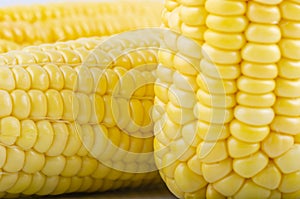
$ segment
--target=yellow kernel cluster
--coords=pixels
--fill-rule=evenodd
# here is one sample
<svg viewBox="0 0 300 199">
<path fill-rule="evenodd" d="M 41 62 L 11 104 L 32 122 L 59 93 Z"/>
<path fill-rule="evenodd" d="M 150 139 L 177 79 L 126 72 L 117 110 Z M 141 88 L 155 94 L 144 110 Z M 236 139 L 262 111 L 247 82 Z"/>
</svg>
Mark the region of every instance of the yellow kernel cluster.
<svg viewBox="0 0 300 199">
<path fill-rule="evenodd" d="M 155 71 L 157 64 L 157 51 L 146 46 L 160 46 L 157 37 L 134 34 L 130 37 L 80 39 L 75 41 L 61 42 L 27 47 L 18 51 L 11 51 L 0 56 L 0 102 L 1 106 L 0 117 L 0 197 L 22 197 L 32 195 L 56 195 L 65 193 L 105 191 L 121 188 L 154 185 L 160 181 L 154 162 L 153 153 L 153 125 L 150 117 L 154 96 L 153 82 L 155 81 Z M 132 50 L 137 49 L 131 52 L 127 51 L 129 43 Z"/>
<path fill-rule="evenodd" d="M 158 2 L 140 1 L 142 2 L 122 1 L 118 2 L 78 3 L 69 3 L 40 5 L 24 7 L 11 7 L 0 9 L 0 38 L 4 40 L 12 41 L 20 45 L 26 46 L 35 44 L 48 43 L 53 43 L 57 41 L 64 41 L 76 39 L 82 37 L 103 36 L 107 36 L 118 33 L 139 28 L 152 27 L 158 27 L 160 24 L 160 13 L 162 9 L 162 4 Z"/>
<path fill-rule="evenodd" d="M 157 69 L 157 79 L 155 87 L 155 108 L 153 113 L 155 137 L 154 143 L 156 163 L 163 179 L 171 191 L 179 198 L 206 198 L 210 199 L 221 198 L 300 198 L 300 192 L 300 111 L 300 84 L 299 65 L 300 39 L 299 35 L 300 19 L 300 1 L 289 0 L 166 0 L 162 16 L 163 26 L 175 32 L 164 35 L 164 45 L 170 51 L 162 50 L 158 53 L 160 65 Z"/>
</svg>

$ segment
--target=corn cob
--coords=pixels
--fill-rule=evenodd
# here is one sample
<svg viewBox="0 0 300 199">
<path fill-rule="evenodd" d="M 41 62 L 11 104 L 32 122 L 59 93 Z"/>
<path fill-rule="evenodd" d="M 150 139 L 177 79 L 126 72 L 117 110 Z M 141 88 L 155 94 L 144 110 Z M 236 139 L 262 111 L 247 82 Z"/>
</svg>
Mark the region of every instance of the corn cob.
<svg viewBox="0 0 300 199">
<path fill-rule="evenodd" d="M 166 0 L 162 18 L 164 26 L 178 33 L 165 36 L 165 44 L 173 53 L 163 51 L 159 52 L 160 66 L 157 70 L 158 79 L 155 88 L 155 101 L 156 107 L 153 113 L 155 124 L 155 133 L 154 148 L 156 152 L 155 158 L 162 177 L 171 191 L 179 198 L 293 198 L 300 198 L 300 151 L 299 134 L 300 115 L 299 108 L 300 74 L 299 65 L 300 39 L 299 34 L 300 14 L 300 2 L 292 0 L 187 0 L 176 1 Z"/>
<path fill-rule="evenodd" d="M 76 39 L 81 37 L 102 36 L 106 36 L 133 29 L 149 27 L 158 27 L 160 23 L 161 4 L 158 2 L 149 3 L 145 2 L 135 3 L 137 2 L 128 2 L 125 4 L 124 2 L 119 4 L 115 3 L 106 3 L 100 4 L 94 8 L 99 10 L 98 14 L 90 14 L 88 9 L 90 4 L 83 6 L 83 12 L 88 12 L 86 15 L 75 14 L 70 16 L 64 16 L 67 14 L 61 14 L 64 18 L 56 18 L 45 20 L 40 20 L 33 23 L 29 21 L 16 20 L 16 21 L 5 20 L 0 22 L 0 37 L 6 40 L 13 41 L 21 45 L 28 45 L 44 43 L 52 43 L 58 41 L 64 41 Z M 62 4 L 57 14 L 63 11 L 69 5 L 65 4 Z M 76 13 L 79 8 L 71 6 L 65 10 L 72 10 Z M 44 12 L 48 12 L 42 9 L 40 12 L 36 11 L 36 13 Z M 93 11 L 93 7 L 89 8 Z M 146 6 L 148 11 L 145 10 Z"/>
<path fill-rule="evenodd" d="M 86 39 L 27 47 L 19 51 L 13 51 L 0 55 L 0 102 L 1 106 L 0 117 L 0 169 L 1 173 L 0 182 L 0 197 L 21 197 L 31 195 L 56 195 L 64 193 L 106 191 L 120 188 L 156 184 L 160 181 L 153 159 L 153 142 L 152 125 L 149 114 L 153 101 L 153 92 L 154 71 L 157 65 L 156 53 L 154 49 L 146 48 L 159 45 L 157 37 L 133 33 L 128 36 L 117 36 L 110 39 Z M 130 51 L 125 51 L 130 47 Z"/>
<path fill-rule="evenodd" d="M 2 8 L 0 10 L 0 21 L 24 21 L 31 23 L 53 19 L 60 19 L 65 18 L 82 16 L 89 17 L 99 17 L 103 15 L 108 13 L 120 16 L 124 15 L 124 10 L 128 13 L 134 13 L 140 16 L 140 15 L 151 14 L 156 13 L 158 17 L 163 5 L 158 1 L 133 1 L 121 0 L 123 1 L 103 2 L 84 2 L 52 3 L 34 5 L 24 6 L 13 6 Z"/>
</svg>

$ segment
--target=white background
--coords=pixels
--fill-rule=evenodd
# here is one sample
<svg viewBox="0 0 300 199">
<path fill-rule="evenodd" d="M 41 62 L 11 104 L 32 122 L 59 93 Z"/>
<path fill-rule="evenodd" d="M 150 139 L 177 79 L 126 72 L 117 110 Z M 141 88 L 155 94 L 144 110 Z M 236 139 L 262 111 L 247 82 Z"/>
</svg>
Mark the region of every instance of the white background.
<svg viewBox="0 0 300 199">
<path fill-rule="evenodd" d="M 15 5 L 26 5 L 34 3 L 39 3 L 56 2 L 62 2 L 75 1 L 73 0 L 62 0 L 64 1 L 60 0 L 0 0 L 0 7 Z M 93 1 L 100 1 L 102 0 L 91 0 Z M 74 0 L 78 2 L 81 0 Z M 82 0 L 83 2 L 85 1 L 83 0 Z M 90 1 L 92 1 L 90 0 L 88 0 Z"/>
</svg>

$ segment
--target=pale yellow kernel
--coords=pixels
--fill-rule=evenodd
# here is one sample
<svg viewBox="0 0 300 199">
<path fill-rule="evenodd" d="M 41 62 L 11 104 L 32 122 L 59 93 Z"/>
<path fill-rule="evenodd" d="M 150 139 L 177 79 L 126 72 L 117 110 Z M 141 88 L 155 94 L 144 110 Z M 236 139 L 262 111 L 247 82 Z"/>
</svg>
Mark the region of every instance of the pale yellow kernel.
<svg viewBox="0 0 300 199">
<path fill-rule="evenodd" d="M 47 116 L 50 118 L 57 119 L 61 119 L 63 114 L 63 102 L 62 98 L 60 94 L 57 90 L 51 89 L 50 89 L 45 92 L 45 93 L 47 100 L 47 108 L 48 108 L 47 112 Z"/>
<path fill-rule="evenodd" d="M 275 93 L 277 96 L 284 97 L 288 97 L 293 98 L 300 97 L 300 80 L 298 79 L 293 80 L 289 80 L 281 78 L 277 78 L 276 80 L 276 84 Z"/>
<path fill-rule="evenodd" d="M 171 69 L 161 64 L 159 64 L 156 71 L 157 78 L 158 78 L 164 82 L 171 83 L 173 82 L 173 76 L 174 70 Z"/>
<path fill-rule="evenodd" d="M 279 187 L 279 191 L 283 192 L 284 193 L 293 193 L 291 192 L 299 191 L 300 175 L 300 171 L 299 171 L 283 175 L 281 183 Z"/>
<path fill-rule="evenodd" d="M 45 182 L 42 187 L 36 194 L 37 195 L 48 195 L 53 192 L 57 185 L 59 181 L 59 176 L 49 176 L 51 177 L 46 177 Z"/>
<path fill-rule="evenodd" d="M 233 172 L 231 174 L 220 180 L 214 183 L 213 184 L 213 188 L 217 191 L 223 195 L 228 197 L 229 196 L 233 196 L 240 188 L 243 184 L 245 179 Z"/>
<path fill-rule="evenodd" d="M 226 139 L 230 134 L 229 127 L 228 125 L 220 124 L 213 124 L 208 122 L 198 121 L 196 127 L 196 131 L 198 136 L 205 141 L 211 142 Z"/>
<path fill-rule="evenodd" d="M 53 64 L 46 64 L 43 68 L 47 71 L 49 78 L 49 88 L 55 89 L 57 90 L 61 90 L 64 86 L 64 77 L 62 72 L 58 67 L 57 65 Z"/>
<path fill-rule="evenodd" d="M 202 176 L 199 175 L 190 170 L 188 166 L 184 163 L 180 163 L 177 167 L 174 174 L 174 179 L 179 189 L 185 192 L 193 192 L 198 190 L 204 187 L 207 183 Z"/>
<path fill-rule="evenodd" d="M 264 94 L 251 94 L 243 92 L 238 92 L 236 96 L 236 99 L 239 104 L 244 106 L 257 107 L 269 107 L 273 106 L 276 100 L 276 97 L 273 92 Z M 258 102 L 260 103 L 257 103 Z M 275 112 L 276 114 L 276 111 Z"/>
<path fill-rule="evenodd" d="M 274 106 L 275 113 L 280 115 L 291 116 L 300 116 L 300 98 L 286 98 L 278 97 Z"/>
<path fill-rule="evenodd" d="M 213 30 L 218 31 L 229 33 L 236 33 L 243 32 L 246 28 L 248 24 L 248 19 L 244 16 L 229 16 L 227 17 L 209 14 L 206 20 L 207 27 Z"/>
<path fill-rule="evenodd" d="M 300 23 L 296 21 L 284 20 L 282 20 L 279 24 L 280 29 L 282 33 L 282 36 L 286 38 L 299 39 L 300 37 Z"/>
<path fill-rule="evenodd" d="M 185 124 L 194 120 L 195 118 L 193 111 L 193 109 L 179 108 L 175 106 L 171 103 L 168 103 L 166 107 L 166 112 L 171 120 L 172 121 L 177 124 L 181 124 L 179 125 Z"/>
<path fill-rule="evenodd" d="M 47 114 L 47 99 L 45 95 L 42 91 L 38 90 L 30 90 L 28 93 L 29 96 L 31 101 L 31 106 L 30 117 L 35 118 L 45 118 Z"/>
<path fill-rule="evenodd" d="M 168 184 L 168 187 L 172 194 L 173 194 L 178 198 L 183 198 L 184 194 L 184 191 L 181 190 L 177 184 L 174 179 L 170 178 L 166 178 L 166 184 Z"/>
<path fill-rule="evenodd" d="M 230 50 L 239 50 L 245 43 L 246 42 L 244 37 L 243 34 L 239 33 L 223 33 L 210 30 L 207 30 L 204 35 L 204 38 L 207 43 L 212 46 L 223 49 Z"/>
<path fill-rule="evenodd" d="M 247 107 L 239 105 L 237 106 L 236 106 L 234 110 L 234 114 L 235 118 L 242 122 L 247 124 L 250 125 L 259 126 L 266 125 L 270 124 L 273 120 L 275 116 L 274 112 L 272 108 L 261 108 Z"/>
<path fill-rule="evenodd" d="M 104 125 L 100 125 L 100 124 L 98 125 L 93 125 L 94 139 L 94 143 L 91 149 L 90 148 L 90 153 L 91 153 L 93 157 L 97 158 L 104 152 L 105 152 L 106 147 L 109 141 L 108 138 L 108 133 L 107 129 Z M 126 135 L 127 137 L 127 134 L 123 134 Z M 125 143 L 125 138 L 124 141 Z"/>
<path fill-rule="evenodd" d="M 129 103 L 131 116 L 131 122 L 139 128 L 141 128 L 143 124 L 145 111 L 143 107 L 143 105 L 140 100 L 136 99 L 131 99 Z"/>
<path fill-rule="evenodd" d="M 31 107 L 30 99 L 26 92 L 22 90 L 14 90 L 11 94 L 11 95 L 13 102 L 13 108 L 12 115 L 18 118 L 19 119 L 24 119 L 28 117 L 30 113 Z"/>
<path fill-rule="evenodd" d="M 219 108 L 231 108 L 235 106 L 236 104 L 236 100 L 234 95 L 218 95 L 210 94 L 200 89 L 197 92 L 197 98 L 200 103 L 206 106 L 209 106 Z"/>
<path fill-rule="evenodd" d="M 275 5 L 270 5 L 262 4 L 254 2 L 250 2 L 248 3 L 247 16 L 250 21 L 260 23 L 275 24 L 280 21 L 281 15 L 279 8 Z"/>
<path fill-rule="evenodd" d="M 68 188 L 67 193 L 73 193 L 79 190 L 79 189 L 83 182 L 83 178 L 82 178 L 75 176 L 73 177 L 71 177 L 71 183 L 69 189 Z"/>
<path fill-rule="evenodd" d="M 54 133 L 54 137 L 53 142 L 51 146 L 46 153 L 49 156 L 57 156 L 61 154 L 63 152 L 67 142 L 69 133 L 66 124 L 62 123 L 53 123 L 52 125 Z"/>
<path fill-rule="evenodd" d="M 7 190 L 8 193 L 12 193 L 15 194 L 22 193 L 31 183 L 32 177 L 33 176 L 22 172 L 19 172 L 18 179 L 15 184 L 11 188 Z"/>
<path fill-rule="evenodd" d="M 64 156 L 52 156 L 54 157 L 47 156 L 45 160 L 45 164 L 42 170 L 43 173 L 47 176 L 55 176 L 60 175 L 60 174 L 63 170 L 65 166 L 66 160 Z"/>
<path fill-rule="evenodd" d="M 271 192 L 269 189 L 266 189 L 262 187 L 257 185 L 250 180 L 249 180 L 245 182 L 245 183 L 239 191 L 235 194 L 233 198 L 236 199 L 253 198 L 257 198 L 266 199 L 270 196 Z"/>
<path fill-rule="evenodd" d="M 63 75 L 64 83 L 64 88 L 67 89 L 73 90 L 75 88 L 77 81 L 77 74 L 75 70 L 69 66 L 68 65 L 64 65 L 60 67 L 60 69 Z"/>
<path fill-rule="evenodd" d="M 246 32 L 245 30 L 245 35 L 247 39 L 247 41 L 260 43 L 269 44 L 276 43 L 280 41 L 281 37 L 281 32 L 280 28 L 276 25 L 263 24 L 255 23 L 251 23 L 247 28 Z"/>
<path fill-rule="evenodd" d="M 177 52 L 176 56 L 186 56 L 188 57 L 183 57 L 183 59 L 187 59 L 187 61 L 192 62 L 197 62 L 202 55 L 201 52 L 201 47 L 198 43 L 191 39 L 184 36 L 179 36 L 176 42 L 178 51 L 181 53 L 179 55 Z M 204 33 L 204 29 L 199 29 L 200 31 L 202 30 L 202 34 Z M 193 61 L 192 60 L 193 58 L 197 60 Z M 175 63 L 175 60 L 174 61 Z"/>
<path fill-rule="evenodd" d="M 282 39 L 281 41 L 280 39 L 279 46 L 283 57 L 295 60 L 298 60 L 299 58 L 299 54 L 300 42 L 299 40 L 289 39 Z"/>
<path fill-rule="evenodd" d="M 204 33 L 207 28 L 207 27 L 203 25 L 201 26 L 193 26 L 187 25 L 184 23 L 182 23 L 181 28 L 182 35 L 188 38 L 190 38 L 194 39 L 194 43 L 198 44 L 198 45 L 202 44 L 199 42 L 203 41 L 204 37 Z M 180 52 L 184 53 L 195 54 L 192 52 Z"/>
<path fill-rule="evenodd" d="M 186 56 L 180 53 L 177 53 L 174 57 L 173 64 L 174 68 L 179 72 L 182 74 L 187 75 L 195 75 L 199 72 L 198 71 L 200 60 L 196 58 L 192 58 L 190 57 L 186 58 Z M 185 52 L 190 52 L 189 50 Z M 190 51 L 193 52 L 195 51 Z"/>
<path fill-rule="evenodd" d="M 18 66 L 14 66 L 12 69 L 12 71 L 14 75 L 16 86 L 17 89 L 29 90 L 31 86 L 31 80 L 30 76 L 24 67 Z"/>
<path fill-rule="evenodd" d="M 169 88 L 168 96 L 169 100 L 176 106 L 186 108 L 193 108 L 195 103 L 196 103 L 195 94 L 192 92 L 184 91 L 180 89 L 179 89 L 173 85 Z"/>
<path fill-rule="evenodd" d="M 194 155 L 187 163 L 188 167 L 195 173 L 199 175 L 203 175 L 202 168 L 201 170 L 202 165 L 201 167 L 202 164 L 200 160 L 198 159 L 197 155 Z"/>
<path fill-rule="evenodd" d="M 280 170 L 284 173 L 290 173 L 298 171 L 300 168 L 300 154 L 299 156 L 300 150 L 300 146 L 299 144 L 295 144 L 286 152 L 280 156 L 274 159 L 275 164 L 277 165 Z"/>
<path fill-rule="evenodd" d="M 111 127 L 115 125 L 116 123 L 116 119 L 119 118 L 118 113 L 119 115 L 118 105 L 117 105 L 115 100 L 113 100 L 114 97 L 109 95 L 105 95 L 103 98 L 105 107 L 104 117 L 103 122 L 104 123 L 109 127 Z"/>
<path fill-rule="evenodd" d="M 175 53 L 174 52 L 170 52 L 162 50 L 161 49 L 158 53 L 158 58 L 160 63 L 164 66 L 171 69 L 173 68 L 173 62 Z M 173 42 L 177 43 L 177 39 L 176 41 Z"/>
<path fill-rule="evenodd" d="M 49 56 L 45 53 L 41 51 L 40 51 L 39 47 L 36 49 L 30 49 L 29 52 L 34 58 L 36 63 L 49 63 L 50 61 Z"/>
<path fill-rule="evenodd" d="M 205 106 L 198 102 L 195 106 L 194 109 L 194 114 L 196 118 L 203 121 L 215 124 L 222 124 L 230 122 L 233 118 L 233 109 L 229 108 L 217 108 Z"/>
<path fill-rule="evenodd" d="M 31 65 L 26 68 L 26 69 L 30 75 L 31 79 L 31 87 L 32 89 L 36 89 L 44 91 L 48 89 L 49 87 L 49 78 L 48 74 L 44 68 L 38 65 Z"/>
<path fill-rule="evenodd" d="M 94 135 L 95 137 L 92 126 L 87 124 L 83 124 L 85 125 L 81 125 L 81 131 L 77 132 L 81 134 L 79 134 L 80 140 L 81 138 L 82 145 L 77 154 L 77 155 L 82 156 L 87 156 L 90 151 L 92 148 L 94 144 L 95 140 Z"/>
<path fill-rule="evenodd" d="M 256 184 L 267 189 L 277 189 L 281 181 L 281 174 L 277 167 L 273 164 L 268 164 L 268 166 L 263 170 L 251 179 L 256 183 Z"/>
<path fill-rule="evenodd" d="M 202 59 L 200 63 L 200 71 L 204 74 L 210 77 L 218 79 L 222 79 L 231 80 L 235 79 L 240 76 L 240 66 L 238 65 L 218 65 L 211 62 L 205 59 Z"/>
<path fill-rule="evenodd" d="M 248 143 L 240 141 L 232 137 L 230 137 L 229 139 L 228 137 L 227 143 L 228 147 L 228 151 L 229 155 L 233 158 L 240 158 L 256 153 L 260 148 L 260 144 L 258 143 Z"/>
<path fill-rule="evenodd" d="M 25 155 L 24 151 L 21 150 L 16 148 L 7 148 L 6 151 L 6 161 L 4 165 L 3 170 L 7 172 L 17 172 L 21 170 L 23 168 L 25 160 Z"/>
<path fill-rule="evenodd" d="M 78 151 L 81 147 L 82 144 L 81 139 L 79 135 L 80 135 L 81 128 L 78 124 L 74 123 L 73 124 L 67 125 L 69 134 L 67 142 L 63 152 L 63 155 L 68 156 L 74 156 Z"/>
<path fill-rule="evenodd" d="M 166 0 L 164 3 L 164 7 L 169 11 L 171 11 L 177 7 L 178 5 L 179 4 L 175 1 L 171 0 Z"/>
<path fill-rule="evenodd" d="M 10 95 L 7 91 L 3 90 L 0 90 L 0 107 L 1 105 L 0 113 L 0 117 L 2 117 L 9 116 L 12 112 L 13 107 L 13 103 Z"/>
<path fill-rule="evenodd" d="M 0 182 L 0 192 L 2 192 L 6 191 L 12 187 L 13 187 L 13 185 L 17 182 L 18 178 L 18 172 L 13 172 L 15 173 L 6 173 L 1 175 Z"/>
<path fill-rule="evenodd" d="M 81 167 L 82 161 L 82 159 L 78 156 L 69 156 L 71 157 L 66 157 L 66 162 L 64 170 L 61 173 L 61 175 L 65 177 L 71 177 L 76 175 L 79 171 Z"/>
<path fill-rule="evenodd" d="M 179 12 L 180 10 L 178 6 L 177 8 L 175 8 L 172 12 L 168 13 L 167 20 L 168 27 L 173 31 L 177 32 L 180 31 L 180 27 L 181 23 L 182 23 L 179 15 Z"/>
<path fill-rule="evenodd" d="M 186 161 L 192 157 L 195 153 L 195 148 L 191 146 L 183 140 L 181 139 L 174 141 L 169 145 L 170 149 L 175 156 L 176 156 L 179 161 Z"/>
<path fill-rule="evenodd" d="M 42 120 L 37 122 L 36 125 L 38 131 L 38 135 L 34 148 L 37 152 L 44 153 L 49 149 L 53 141 L 53 134 L 54 134 L 52 126 L 50 122 L 46 120 Z"/>
<path fill-rule="evenodd" d="M 208 0 L 207 2 L 206 0 L 205 7 L 207 11 L 208 9 L 208 12 L 218 15 L 237 15 L 241 15 L 245 14 L 246 10 L 246 3 L 241 1 L 231 1 L 213 0 Z"/>
<path fill-rule="evenodd" d="M 81 60 L 79 56 L 76 52 L 72 50 L 67 48 L 62 48 L 64 49 L 59 49 L 56 51 L 60 52 L 63 57 L 65 63 L 72 64 L 80 64 L 81 62 Z"/>
<path fill-rule="evenodd" d="M 229 174 L 232 170 L 232 160 L 229 158 L 228 158 L 224 160 L 216 163 L 209 164 L 203 163 L 201 169 L 205 180 L 210 183 L 213 183 L 223 178 Z"/>
<path fill-rule="evenodd" d="M 87 157 L 83 157 L 82 161 L 81 168 L 77 174 L 77 175 L 81 177 L 85 176 L 89 176 L 90 175 L 96 170 L 98 163 L 96 159 Z"/>
<path fill-rule="evenodd" d="M 43 168 L 45 161 L 45 157 L 44 155 L 33 150 L 30 150 L 25 152 L 25 158 L 24 167 L 21 169 L 25 172 L 31 174 L 33 174 L 39 171 Z"/>
<path fill-rule="evenodd" d="M 241 60 L 241 55 L 239 51 L 230 51 L 222 49 L 216 48 L 206 43 L 202 46 L 202 52 L 204 57 L 214 63 L 219 64 L 238 64 Z"/>
<path fill-rule="evenodd" d="M 244 47 L 241 52 L 242 58 L 247 61 L 259 63 L 263 64 L 265 63 L 269 64 L 270 63 L 274 63 L 279 61 L 281 57 L 281 54 L 279 46 L 275 44 L 265 44 L 251 43 L 247 43 Z"/>
<path fill-rule="evenodd" d="M 175 171 L 180 162 L 178 161 L 176 156 L 172 153 L 168 153 L 170 154 L 166 154 L 162 159 L 162 163 L 160 168 L 166 177 L 170 178 L 174 178 Z"/>
<path fill-rule="evenodd" d="M 60 93 L 63 100 L 63 119 L 69 120 L 73 120 L 76 118 L 77 118 L 79 111 L 79 103 L 78 99 L 75 95 L 71 90 L 62 90 Z"/>
<path fill-rule="evenodd" d="M 183 126 L 181 129 L 181 134 L 184 141 L 188 144 L 194 147 L 197 147 L 200 141 L 199 137 L 197 137 L 197 132 L 195 131 L 197 123 L 196 121 L 194 122 L 193 122 Z"/>
<path fill-rule="evenodd" d="M 6 90 L 9 91 L 14 90 L 16 86 L 15 79 L 12 71 L 9 67 L 3 66 L 1 66 L 0 69 L 0 78 L 1 80 L 0 85 L 0 89 Z"/>
<path fill-rule="evenodd" d="M 198 26 L 199 25 L 203 25 L 205 24 L 205 20 L 207 13 L 207 12 L 203 6 L 192 6 L 194 7 L 188 6 L 181 6 L 180 8 L 179 15 L 182 22 L 188 25 Z"/>
<path fill-rule="evenodd" d="M 253 143 L 262 141 L 263 140 L 266 138 L 270 131 L 269 127 L 267 126 L 254 126 L 250 125 L 240 122 L 237 120 L 233 120 L 230 124 L 230 132 L 231 132 L 233 136 L 242 141 L 247 142 Z"/>
<path fill-rule="evenodd" d="M 78 100 L 79 105 L 78 114 L 76 120 L 78 122 L 81 124 L 83 124 L 88 123 L 88 122 L 90 119 L 92 111 L 92 105 L 88 95 L 81 93 L 75 93 L 75 95 Z"/>
<path fill-rule="evenodd" d="M 300 129 L 298 128 L 300 124 L 300 117 L 293 117 L 279 116 L 280 115 L 276 116 L 275 117 L 271 125 L 271 129 L 276 132 L 280 132 L 285 133 L 291 135 L 296 135 L 300 133 Z"/>
<path fill-rule="evenodd" d="M 10 145 L 14 144 L 16 140 L 20 135 L 21 131 L 21 127 L 20 122 L 17 118 L 13 117 L 4 117 L 6 118 L 2 118 L 0 122 L 0 143 L 4 144 L 5 145 Z"/>
<path fill-rule="evenodd" d="M 242 177 L 249 178 L 254 176 L 264 169 L 267 165 L 269 160 L 268 161 L 268 157 L 264 154 L 260 152 L 258 152 L 250 156 L 244 158 L 236 159 L 233 160 L 233 170 Z"/>
<path fill-rule="evenodd" d="M 283 1 L 280 5 L 280 10 L 284 19 L 286 19 L 294 21 L 299 21 L 300 15 L 300 6 L 298 1 L 297 3 L 290 1 Z"/>
<path fill-rule="evenodd" d="M 46 177 L 42 174 L 40 172 L 36 172 L 32 175 L 32 179 L 30 184 L 28 188 L 27 186 L 27 189 L 23 191 L 23 194 L 27 195 L 31 195 L 34 194 L 42 188 L 46 180 Z"/>
<path fill-rule="evenodd" d="M 54 195 L 58 195 L 66 193 L 66 192 L 69 188 L 71 184 L 71 178 L 61 177 L 60 176 L 59 181 L 55 189 L 51 194 Z"/>
<path fill-rule="evenodd" d="M 282 196 L 281 192 L 277 190 L 272 190 L 270 195 L 269 198 L 270 199 L 280 199 L 285 197 L 283 196 Z"/>
<path fill-rule="evenodd" d="M 2 155 L 1 157 L 0 155 L 0 166 L 2 169 L 5 163 L 7 154 L 6 153 L 6 147 L 5 147 L 1 145 L 0 147 L 0 151 Z"/>
<path fill-rule="evenodd" d="M 87 94 L 92 92 L 94 87 L 94 82 L 93 77 L 89 68 L 85 66 L 78 66 L 80 67 L 76 67 L 75 69 L 78 75 L 77 76 L 77 80 L 76 91 L 80 92 L 87 93 Z"/>
<path fill-rule="evenodd" d="M 190 76 L 181 74 L 178 72 L 174 72 L 173 78 L 173 82 L 176 87 L 183 90 L 192 91 L 190 90 L 196 91 L 198 88 L 195 77 L 194 76 Z"/>
<path fill-rule="evenodd" d="M 129 74 L 131 75 L 135 83 L 135 89 L 136 89 L 133 95 L 139 97 L 145 96 L 146 92 L 146 87 L 144 85 L 148 84 L 147 83 L 141 72 L 137 70 L 133 69 L 134 70 L 130 70 Z"/>
<path fill-rule="evenodd" d="M 278 70 L 279 76 L 284 78 L 287 79 L 293 79 L 300 78 L 300 61 L 296 60 L 294 60 L 282 58 L 278 63 Z"/>
<path fill-rule="evenodd" d="M 198 145 L 197 150 L 197 154 L 199 159 L 204 163 L 215 163 L 223 160 L 227 158 L 228 156 L 228 154 L 226 148 L 226 142 L 224 141 L 218 141 L 216 142 L 202 142 Z"/>
<path fill-rule="evenodd" d="M 278 71 L 277 66 L 278 68 L 277 64 L 263 64 L 255 63 L 251 62 L 243 61 L 241 65 L 241 69 L 242 73 L 243 74 L 250 77 L 262 79 L 272 79 L 276 77 L 277 77 Z"/>
<path fill-rule="evenodd" d="M 239 89 L 240 90 L 247 93 L 256 94 L 263 94 L 271 92 L 275 89 L 275 81 L 273 80 L 264 80 L 251 78 L 244 76 L 242 76 L 238 79 L 237 84 L 237 85 Z"/>
<path fill-rule="evenodd" d="M 215 94 L 223 94 L 221 95 L 228 94 L 234 94 L 237 90 L 237 85 L 235 80 L 226 80 L 211 78 L 200 73 L 197 77 L 196 80 L 199 87 L 208 93 Z"/>
<path fill-rule="evenodd" d="M 93 84 L 95 88 L 92 91 L 97 93 L 98 94 L 102 96 L 103 95 L 106 93 L 107 87 L 108 81 L 107 83 L 106 77 L 103 73 L 103 70 L 102 70 L 98 68 L 91 68 L 89 69 L 93 77 L 94 82 Z"/>
<path fill-rule="evenodd" d="M 225 199 L 226 197 L 221 194 L 214 189 L 212 185 L 213 184 L 209 184 L 207 187 L 206 194 L 206 198 L 209 199 Z"/>
<path fill-rule="evenodd" d="M 277 157 L 281 155 L 290 149 L 294 144 L 294 140 L 292 136 L 282 134 L 274 133 L 270 133 L 268 137 L 262 142 L 262 149 L 269 157 L 273 158 Z"/>
</svg>

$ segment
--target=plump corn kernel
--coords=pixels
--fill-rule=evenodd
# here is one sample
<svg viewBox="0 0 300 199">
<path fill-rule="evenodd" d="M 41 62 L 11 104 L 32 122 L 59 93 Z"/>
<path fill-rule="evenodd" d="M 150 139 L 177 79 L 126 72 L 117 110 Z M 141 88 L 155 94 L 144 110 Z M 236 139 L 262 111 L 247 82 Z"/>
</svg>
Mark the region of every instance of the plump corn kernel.
<svg viewBox="0 0 300 199">
<path fill-rule="evenodd" d="M 248 24 L 248 21 L 246 17 L 242 16 L 232 16 L 224 17 L 216 15 L 210 14 L 209 14 L 206 20 L 206 24 L 208 27 L 209 28 L 216 31 L 227 32 L 229 33 L 234 32 L 238 33 L 244 31 Z"/>
<path fill-rule="evenodd" d="M 213 184 L 213 188 L 217 190 L 220 193 L 225 196 L 233 196 L 240 188 L 243 184 L 244 182 L 244 178 L 240 177 L 240 176 L 233 172 L 228 175 L 220 180 L 214 183 Z"/>
<path fill-rule="evenodd" d="M 272 24 L 277 23 L 280 19 L 281 15 L 280 13 L 280 9 L 275 5 L 266 5 L 254 2 L 253 3 L 252 1 L 248 3 L 247 13 L 247 17 L 248 17 L 250 21 L 255 22 L 261 23 Z"/>
<path fill-rule="evenodd" d="M 229 174 L 232 170 L 232 160 L 229 158 L 228 158 L 224 160 L 216 163 L 209 164 L 203 163 L 201 167 L 201 168 L 203 175 L 203 176 L 207 182 L 212 183 L 213 183 L 221 179 Z M 217 171 L 218 173 L 216 174 L 215 172 Z"/>
<path fill-rule="evenodd" d="M 277 167 L 273 164 L 269 163 L 267 167 L 251 179 L 258 185 L 267 189 L 275 189 L 279 187 L 281 180 L 281 174 Z"/>
</svg>

